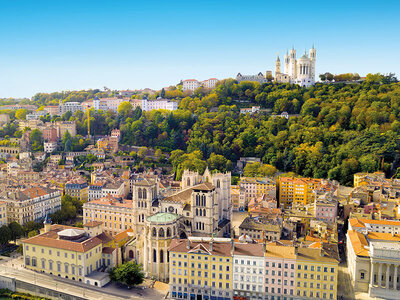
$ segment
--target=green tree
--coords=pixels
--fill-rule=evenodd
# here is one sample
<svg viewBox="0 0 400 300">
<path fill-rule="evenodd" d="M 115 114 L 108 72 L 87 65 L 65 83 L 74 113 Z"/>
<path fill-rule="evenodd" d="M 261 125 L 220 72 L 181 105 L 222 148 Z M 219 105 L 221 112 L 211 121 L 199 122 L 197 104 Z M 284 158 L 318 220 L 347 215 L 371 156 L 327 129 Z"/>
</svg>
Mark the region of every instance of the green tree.
<svg viewBox="0 0 400 300">
<path fill-rule="evenodd" d="M 2 245 L 6 245 L 11 239 L 12 241 L 12 233 L 9 227 L 5 225 L 4 224 L 1 228 L 0 226 L 0 244 Z"/>
<path fill-rule="evenodd" d="M 28 233 L 28 238 L 34 237 L 34 236 L 38 235 L 38 234 L 37 230 L 33 230 Z"/>
<path fill-rule="evenodd" d="M 19 224 L 17 222 L 13 221 L 14 222 L 11 222 L 8 226 L 11 232 L 11 240 L 15 241 L 22 236 L 23 236 L 24 232 L 24 231 L 23 227 Z"/>
<path fill-rule="evenodd" d="M 122 117 L 127 118 L 132 111 L 133 107 L 131 103 L 128 101 L 124 101 L 118 106 L 117 110 L 118 114 L 124 116 Z"/>
<path fill-rule="evenodd" d="M 16 110 L 15 114 L 15 118 L 19 119 L 20 120 L 25 120 L 26 118 L 27 112 L 29 112 L 25 109 L 19 109 L 17 110 Z"/>
<path fill-rule="evenodd" d="M 165 90 L 163 87 L 160 94 L 161 98 L 164 98 L 165 96 Z"/>
<path fill-rule="evenodd" d="M 140 284 L 144 281 L 144 274 L 141 265 L 135 263 L 130 261 L 115 267 L 109 271 L 109 273 L 111 281 L 119 283 L 127 286 L 130 287 Z"/>
<path fill-rule="evenodd" d="M 29 136 L 30 141 L 32 148 L 33 151 L 43 151 L 43 135 L 39 129 L 35 129 L 33 130 L 32 130 Z"/>
</svg>

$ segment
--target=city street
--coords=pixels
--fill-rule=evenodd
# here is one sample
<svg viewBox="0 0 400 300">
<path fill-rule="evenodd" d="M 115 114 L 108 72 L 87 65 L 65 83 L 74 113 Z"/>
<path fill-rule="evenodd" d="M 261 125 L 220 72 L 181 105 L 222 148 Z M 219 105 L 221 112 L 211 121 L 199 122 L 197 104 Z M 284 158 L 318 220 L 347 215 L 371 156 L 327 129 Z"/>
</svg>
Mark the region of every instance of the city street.
<svg viewBox="0 0 400 300">
<path fill-rule="evenodd" d="M 159 292 L 155 289 L 139 289 L 135 288 L 131 289 L 123 288 L 119 287 L 112 283 L 102 288 L 85 285 L 85 284 L 49 275 L 37 273 L 23 268 L 22 263 L 22 258 L 12 258 L 2 257 L 0 264 L 0 275 L 3 275 L 44 287 L 49 288 L 66 293 L 88 299 L 108 299 L 112 300 L 127 299 L 152 299 L 157 300 L 164 299 L 165 295 L 165 291 Z"/>
</svg>

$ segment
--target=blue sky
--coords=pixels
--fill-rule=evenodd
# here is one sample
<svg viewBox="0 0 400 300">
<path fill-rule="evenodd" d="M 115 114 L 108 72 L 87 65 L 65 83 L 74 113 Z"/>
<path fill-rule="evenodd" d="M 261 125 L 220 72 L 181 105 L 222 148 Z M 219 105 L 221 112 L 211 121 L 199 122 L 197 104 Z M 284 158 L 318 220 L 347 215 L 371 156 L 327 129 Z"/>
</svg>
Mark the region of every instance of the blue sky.
<svg viewBox="0 0 400 300">
<path fill-rule="evenodd" d="M 399 39 L 400 17 L 400 1 L 266 1 L 235 1 L 156 1 L 118 0 L 44 1 L 0 0 L 0 97 L 32 97 L 35 93 L 108 87 L 112 89 L 135 89 L 148 87 L 156 89 L 178 83 L 181 79 L 192 78 L 202 80 L 212 77 L 223 78 L 234 77 L 237 73 L 250 74 L 274 69 L 274 62 L 278 50 L 282 55 L 294 45 L 299 56 L 314 43 L 317 50 L 317 74 L 328 71 L 334 73 L 357 72 L 361 75 L 371 72 L 395 72 L 400 77 Z"/>
</svg>

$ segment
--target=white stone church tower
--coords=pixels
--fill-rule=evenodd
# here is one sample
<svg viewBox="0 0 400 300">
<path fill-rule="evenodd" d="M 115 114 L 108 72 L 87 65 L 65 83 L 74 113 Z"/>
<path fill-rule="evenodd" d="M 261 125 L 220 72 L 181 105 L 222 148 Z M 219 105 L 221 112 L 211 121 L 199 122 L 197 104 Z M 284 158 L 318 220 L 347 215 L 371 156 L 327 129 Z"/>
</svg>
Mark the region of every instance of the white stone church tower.
<svg viewBox="0 0 400 300">
<path fill-rule="evenodd" d="M 298 59 L 296 57 L 296 51 L 293 47 L 291 51 L 285 55 L 284 60 L 284 73 L 281 73 L 279 54 L 276 61 L 275 74 L 275 79 L 277 82 L 290 83 L 297 84 L 306 87 L 308 87 L 315 84 L 315 72 L 316 54 L 316 50 L 313 46 L 309 51 L 309 55 L 305 52 L 303 56 Z"/>
</svg>

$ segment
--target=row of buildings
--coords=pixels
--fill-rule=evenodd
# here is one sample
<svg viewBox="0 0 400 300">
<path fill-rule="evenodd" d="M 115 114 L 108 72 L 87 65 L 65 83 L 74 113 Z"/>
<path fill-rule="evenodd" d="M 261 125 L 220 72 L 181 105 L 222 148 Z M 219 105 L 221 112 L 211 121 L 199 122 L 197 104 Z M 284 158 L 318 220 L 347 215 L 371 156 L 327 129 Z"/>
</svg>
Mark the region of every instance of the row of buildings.
<svg viewBox="0 0 400 300">
<path fill-rule="evenodd" d="M 337 248 L 331 244 L 315 243 L 308 246 L 304 246 L 296 242 L 285 244 L 277 242 L 266 244 L 247 243 L 223 238 L 190 238 L 182 240 L 173 240 L 169 248 L 170 262 L 170 294 L 172 299 L 299 299 L 337 299 L 337 279 L 339 258 Z"/>
</svg>

